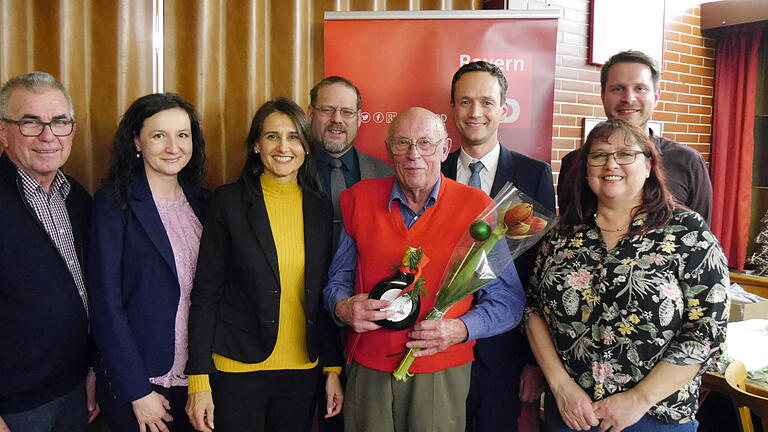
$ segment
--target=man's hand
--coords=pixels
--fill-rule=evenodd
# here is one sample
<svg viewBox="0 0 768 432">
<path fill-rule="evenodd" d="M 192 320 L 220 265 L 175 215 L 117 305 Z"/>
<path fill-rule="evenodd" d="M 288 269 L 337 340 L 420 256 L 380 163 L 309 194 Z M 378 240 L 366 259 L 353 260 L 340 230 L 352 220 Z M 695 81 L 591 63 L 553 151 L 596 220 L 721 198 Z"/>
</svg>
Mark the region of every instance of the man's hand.
<svg viewBox="0 0 768 432">
<path fill-rule="evenodd" d="M 390 301 L 368 299 L 367 294 L 361 293 L 343 300 L 336 303 L 335 309 L 335 313 L 338 318 L 345 323 L 357 333 L 362 333 L 379 329 L 379 325 L 375 324 L 375 321 L 386 319 L 395 313 L 392 311 L 380 311 L 379 309 L 389 307 Z"/>
<path fill-rule="evenodd" d="M 444 350 L 457 343 L 464 342 L 468 337 L 468 331 L 464 322 L 459 319 L 444 319 L 435 321 L 429 320 L 420 321 L 414 326 L 413 330 L 407 335 L 413 340 L 406 343 L 406 347 L 411 348 L 420 348 L 422 349 L 414 353 L 414 357 L 421 357 L 435 354 Z"/>
<path fill-rule="evenodd" d="M 165 422 L 171 422 L 173 419 L 167 410 L 170 410 L 170 403 L 163 395 L 153 391 L 145 396 L 132 402 L 132 407 L 139 426 L 139 431 L 142 432 L 148 427 L 151 432 L 168 432 L 168 428 Z"/>
<path fill-rule="evenodd" d="M 100 411 L 100 408 L 96 400 L 96 377 L 95 373 L 93 369 L 89 369 L 85 382 L 87 401 L 88 419 L 88 423 L 91 423 L 98 415 Z M 0 432 L 3 432 L 2 425 L 0 423 Z"/>
<path fill-rule="evenodd" d="M 544 389 L 545 380 L 544 376 L 539 366 L 526 364 L 524 367 L 520 377 L 520 382 L 519 399 L 523 402 L 533 402 L 539 400 Z"/>
<path fill-rule="evenodd" d="M 10 432 L 10 430 L 7 426 L 1 416 L 0 418 L 0 432 Z"/>
<path fill-rule="evenodd" d="M 214 428 L 214 405 L 212 397 L 212 393 L 209 391 L 189 394 L 186 406 L 186 412 L 192 425 L 197 431 L 206 432 L 212 432 Z"/>
</svg>

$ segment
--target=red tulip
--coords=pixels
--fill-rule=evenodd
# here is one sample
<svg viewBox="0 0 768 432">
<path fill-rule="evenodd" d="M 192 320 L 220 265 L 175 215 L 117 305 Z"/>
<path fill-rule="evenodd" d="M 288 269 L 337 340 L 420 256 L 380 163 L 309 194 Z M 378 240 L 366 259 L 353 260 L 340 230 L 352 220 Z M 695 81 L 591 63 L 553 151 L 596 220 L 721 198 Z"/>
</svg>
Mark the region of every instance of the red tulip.
<svg viewBox="0 0 768 432">
<path fill-rule="evenodd" d="M 531 226 L 522 222 L 518 222 L 513 225 L 509 226 L 508 225 L 507 236 L 518 236 L 525 235 L 529 234 L 529 231 Z"/>
<path fill-rule="evenodd" d="M 533 206 L 528 203 L 519 203 L 515 205 L 510 207 L 509 207 L 505 213 L 504 218 L 504 223 L 510 228 L 517 223 L 523 221 L 527 218 L 530 217 L 533 211 Z"/>
<path fill-rule="evenodd" d="M 531 226 L 527 233 L 531 235 L 541 232 L 547 225 L 547 221 L 537 216 L 532 216 L 534 217 L 527 218 L 531 220 L 527 223 Z"/>
</svg>

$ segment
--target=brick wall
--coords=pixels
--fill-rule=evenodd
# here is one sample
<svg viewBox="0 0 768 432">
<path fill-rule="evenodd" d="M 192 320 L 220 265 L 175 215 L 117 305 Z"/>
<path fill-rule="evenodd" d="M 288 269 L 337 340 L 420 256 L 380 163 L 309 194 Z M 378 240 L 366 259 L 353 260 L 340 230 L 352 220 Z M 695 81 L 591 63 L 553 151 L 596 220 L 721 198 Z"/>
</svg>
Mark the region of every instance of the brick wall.
<svg viewBox="0 0 768 432">
<path fill-rule="evenodd" d="M 708 163 L 710 154 L 714 71 L 714 41 L 701 35 L 699 6 L 680 12 L 668 13 L 665 24 L 665 42 L 660 101 L 652 118 L 663 123 L 662 135 L 689 145 L 701 152 Z M 540 6 L 560 7 L 562 12 L 558 31 L 552 153 L 552 164 L 556 183 L 560 167 L 560 158 L 582 144 L 583 117 L 605 117 L 600 97 L 600 87 L 599 66 L 588 65 L 588 44 L 590 15 L 590 4 L 588 0 L 550 0 Z M 535 7 L 537 2 L 531 2 L 530 7 Z"/>
</svg>

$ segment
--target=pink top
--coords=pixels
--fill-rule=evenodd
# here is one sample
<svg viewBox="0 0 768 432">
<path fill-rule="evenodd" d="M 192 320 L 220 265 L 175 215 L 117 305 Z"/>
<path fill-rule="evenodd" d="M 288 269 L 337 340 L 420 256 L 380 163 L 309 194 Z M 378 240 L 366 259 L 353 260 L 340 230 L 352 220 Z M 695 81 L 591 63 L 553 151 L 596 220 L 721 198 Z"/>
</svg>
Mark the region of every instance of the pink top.
<svg viewBox="0 0 768 432">
<path fill-rule="evenodd" d="M 172 247 L 180 289 L 180 295 L 175 323 L 175 352 L 173 365 L 165 375 L 150 378 L 150 382 L 163 387 L 180 386 L 187 386 L 187 379 L 184 370 L 188 356 L 188 328 L 187 323 L 190 304 L 190 292 L 192 288 L 196 265 L 202 228 L 201 224 L 183 193 L 181 199 L 174 201 L 169 201 L 153 196 L 158 211 Z"/>
</svg>

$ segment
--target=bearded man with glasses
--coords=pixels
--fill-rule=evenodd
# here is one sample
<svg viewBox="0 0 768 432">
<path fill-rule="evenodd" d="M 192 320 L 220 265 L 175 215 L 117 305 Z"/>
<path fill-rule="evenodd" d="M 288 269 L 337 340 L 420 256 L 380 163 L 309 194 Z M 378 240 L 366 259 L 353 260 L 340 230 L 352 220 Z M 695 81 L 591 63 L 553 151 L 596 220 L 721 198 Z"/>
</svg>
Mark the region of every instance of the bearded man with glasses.
<svg viewBox="0 0 768 432">
<path fill-rule="evenodd" d="M 392 273 L 391 265 L 400 261 L 407 246 L 421 247 L 430 261 L 422 268 L 427 294 L 421 298 L 421 320 L 434 305 L 440 281 L 455 246 L 472 221 L 492 200 L 481 190 L 461 184 L 440 175 L 440 165 L 447 157 L 451 144 L 444 123 L 439 116 L 423 108 L 410 108 L 397 116 L 390 126 L 385 144 L 395 172 L 394 177 L 363 180 L 341 194 L 340 203 L 343 222 L 339 245 L 329 271 L 329 281 L 324 291 L 324 305 L 340 326 L 346 327 L 348 357 L 351 361 L 343 411 L 346 432 L 365 431 L 420 430 L 463 431 L 465 426 L 465 403 L 468 392 L 474 340 L 510 330 L 520 319 L 525 299 L 520 281 L 513 267 L 470 298 L 458 303 L 440 321 L 420 321 L 411 329 L 397 331 L 383 328 L 374 322 L 392 316 L 392 311 L 383 311 L 391 302 L 368 298 L 368 293 L 376 283 Z M 403 351 L 409 348 L 420 348 L 410 369 L 415 374 L 405 382 L 395 382 L 392 373 L 399 364 Z"/>
<path fill-rule="evenodd" d="M 0 139 L 4 152 L 0 159 L 0 207 L 2 211 L 2 227 L 0 231 L 0 344 L 5 350 L 0 362 L 0 431 L 85 431 L 88 422 L 99 413 L 94 397 L 95 379 L 89 368 L 91 346 L 88 328 L 89 306 L 82 263 L 91 203 L 91 197 L 76 180 L 62 173 L 61 168 L 69 157 L 75 130 L 74 113 L 71 100 L 63 84 L 48 73 L 34 72 L 12 78 L 0 89 Z"/>
<path fill-rule="evenodd" d="M 338 199 L 340 192 L 363 179 L 392 176 L 392 168 L 384 162 L 375 157 L 360 151 L 354 144 L 361 123 L 360 110 L 362 106 L 362 99 L 358 88 L 348 79 L 338 76 L 329 76 L 317 83 L 310 92 L 310 105 L 307 110 L 313 135 L 323 151 L 315 152 L 319 183 L 322 189 L 331 199 L 334 205 L 334 241 L 337 241 L 340 222 Z"/>
</svg>

